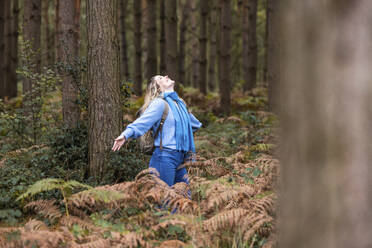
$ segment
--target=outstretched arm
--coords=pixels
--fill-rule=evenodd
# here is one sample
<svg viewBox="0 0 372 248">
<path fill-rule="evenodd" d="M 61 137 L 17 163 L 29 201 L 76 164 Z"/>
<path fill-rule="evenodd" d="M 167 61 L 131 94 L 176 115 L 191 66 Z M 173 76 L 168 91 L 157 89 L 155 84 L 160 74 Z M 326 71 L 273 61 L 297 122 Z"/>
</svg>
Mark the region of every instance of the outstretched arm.
<svg viewBox="0 0 372 248">
<path fill-rule="evenodd" d="M 201 128 L 202 124 L 193 114 L 189 112 L 190 120 L 193 133 L 194 132 Z"/>
<path fill-rule="evenodd" d="M 154 99 L 148 107 L 140 117 L 130 124 L 127 127 L 121 134 L 121 135 L 116 138 L 114 145 L 112 149 L 114 151 L 119 150 L 126 140 L 130 138 L 136 138 L 146 133 L 156 122 L 160 120 L 164 110 L 164 104 L 163 100 L 159 99 Z"/>
</svg>

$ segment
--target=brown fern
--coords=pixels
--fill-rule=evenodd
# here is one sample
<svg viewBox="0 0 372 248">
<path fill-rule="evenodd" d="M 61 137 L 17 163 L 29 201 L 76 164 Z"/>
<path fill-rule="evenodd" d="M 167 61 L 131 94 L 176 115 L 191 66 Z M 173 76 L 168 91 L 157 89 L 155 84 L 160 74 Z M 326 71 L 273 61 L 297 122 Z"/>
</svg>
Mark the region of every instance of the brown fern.
<svg viewBox="0 0 372 248">
<path fill-rule="evenodd" d="M 186 246 L 187 245 L 183 242 L 178 240 L 168 240 L 163 242 L 162 242 L 160 246 L 160 248 L 181 248 Z"/>
<path fill-rule="evenodd" d="M 230 227 L 234 227 L 237 223 L 238 224 L 242 217 L 243 217 L 249 213 L 250 212 L 244 209 L 233 209 L 228 211 L 220 213 L 209 219 L 204 221 L 203 224 L 203 229 L 207 231 L 214 231 Z"/>
<path fill-rule="evenodd" d="M 55 204 L 56 201 L 54 200 L 38 200 L 29 203 L 26 205 L 25 206 L 26 209 L 32 209 L 32 210 L 46 218 L 47 218 L 53 221 L 62 217 L 62 214 L 58 207 Z"/>
</svg>

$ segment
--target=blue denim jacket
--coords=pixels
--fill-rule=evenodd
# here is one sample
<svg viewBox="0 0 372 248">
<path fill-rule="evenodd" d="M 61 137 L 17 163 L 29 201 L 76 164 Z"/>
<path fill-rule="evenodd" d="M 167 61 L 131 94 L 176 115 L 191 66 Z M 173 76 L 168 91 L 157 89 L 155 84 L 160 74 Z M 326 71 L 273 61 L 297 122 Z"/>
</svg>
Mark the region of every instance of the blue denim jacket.
<svg viewBox="0 0 372 248">
<path fill-rule="evenodd" d="M 165 106 L 164 100 L 159 98 L 155 98 L 141 116 L 133 122 L 127 126 L 120 136 L 127 138 L 125 139 L 133 138 L 137 138 L 141 136 L 147 132 L 151 127 L 155 133 L 159 125 Z M 167 117 L 164 122 L 163 126 L 162 137 L 162 143 L 164 147 L 172 149 L 176 149 L 175 126 L 175 120 L 172 112 L 169 107 L 169 112 Z M 202 124 L 193 114 L 189 113 L 190 117 L 191 125 L 194 132 L 200 128 Z M 160 142 L 160 133 L 154 141 L 155 146 L 159 146 Z"/>
</svg>

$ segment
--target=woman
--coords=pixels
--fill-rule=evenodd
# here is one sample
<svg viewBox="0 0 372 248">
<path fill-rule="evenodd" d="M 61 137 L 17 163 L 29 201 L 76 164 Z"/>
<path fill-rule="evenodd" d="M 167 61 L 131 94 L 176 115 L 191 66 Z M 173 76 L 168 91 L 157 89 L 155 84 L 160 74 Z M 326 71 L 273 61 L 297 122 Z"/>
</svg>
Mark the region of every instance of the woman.
<svg viewBox="0 0 372 248">
<path fill-rule="evenodd" d="M 112 150 L 118 151 L 128 138 L 136 138 L 143 135 L 151 128 L 157 131 L 167 102 L 169 106 L 169 111 L 163 125 L 162 131 L 155 138 L 154 142 L 155 148 L 150 161 L 149 167 L 155 168 L 159 173 L 161 179 L 171 186 L 179 182 L 184 182 L 188 184 L 187 173 L 186 168 L 177 169 L 191 153 L 195 153 L 195 149 L 193 136 L 193 132 L 199 129 L 202 125 L 192 114 L 188 112 L 187 108 L 183 100 L 179 98 L 177 94 L 174 90 L 174 84 L 176 83 L 167 76 L 163 76 L 157 75 L 152 78 L 150 83 L 147 88 L 144 104 L 141 108 L 143 112 L 141 116 L 132 123 L 127 126 L 120 136 L 116 138 Z"/>
</svg>

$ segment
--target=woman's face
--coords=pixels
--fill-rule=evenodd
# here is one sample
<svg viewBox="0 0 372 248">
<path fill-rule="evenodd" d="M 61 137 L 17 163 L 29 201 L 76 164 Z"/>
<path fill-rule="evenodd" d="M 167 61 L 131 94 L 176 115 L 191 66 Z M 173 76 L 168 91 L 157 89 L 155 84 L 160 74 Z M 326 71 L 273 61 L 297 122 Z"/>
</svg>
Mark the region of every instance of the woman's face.
<svg viewBox="0 0 372 248">
<path fill-rule="evenodd" d="M 174 89 L 174 87 L 175 81 L 170 79 L 167 75 L 165 76 L 158 75 L 157 77 L 156 75 L 156 81 L 158 84 L 162 92 L 171 91 L 175 90 Z"/>
</svg>

